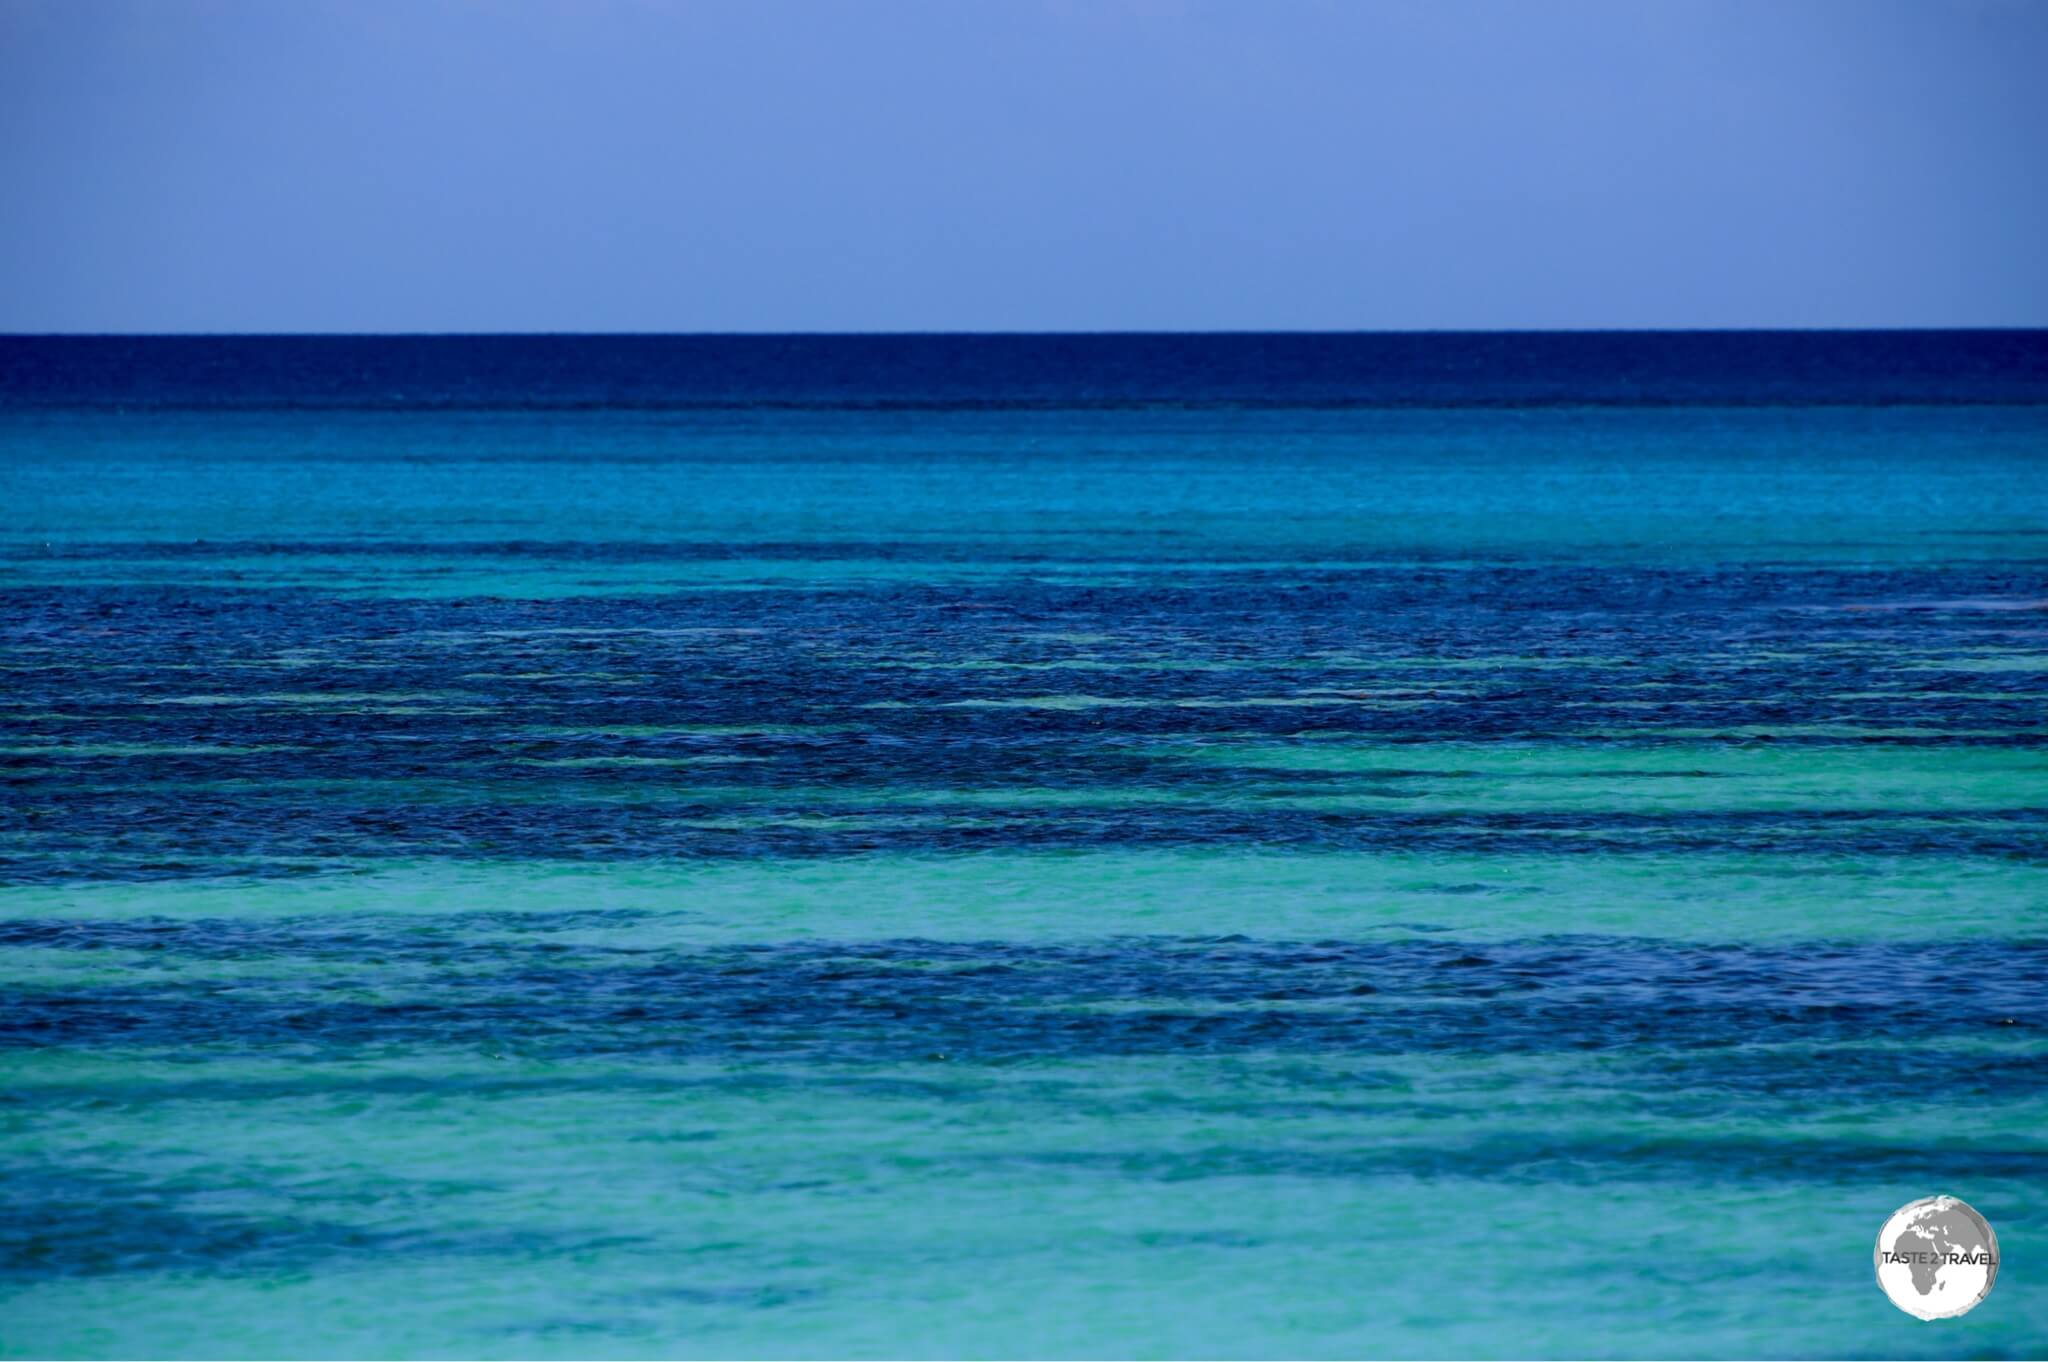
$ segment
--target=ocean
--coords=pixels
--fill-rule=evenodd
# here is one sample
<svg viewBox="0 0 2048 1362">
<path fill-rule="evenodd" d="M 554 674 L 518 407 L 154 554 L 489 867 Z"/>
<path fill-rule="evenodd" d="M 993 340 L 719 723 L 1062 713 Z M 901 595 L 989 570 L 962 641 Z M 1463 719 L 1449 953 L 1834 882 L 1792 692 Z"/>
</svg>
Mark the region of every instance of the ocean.
<svg viewBox="0 0 2048 1362">
<path fill-rule="evenodd" d="M 0 1352 L 8 1356 L 1748 1356 L 2030 1357 L 2048 1347 L 2048 332 L 1166 336 L 0 338 Z M 1942 1192 L 1981 1211 L 2009 1262 L 1971 1315 L 1926 1324 L 1890 1305 L 1873 1280 L 1873 1239 L 1897 1207 Z"/>
</svg>

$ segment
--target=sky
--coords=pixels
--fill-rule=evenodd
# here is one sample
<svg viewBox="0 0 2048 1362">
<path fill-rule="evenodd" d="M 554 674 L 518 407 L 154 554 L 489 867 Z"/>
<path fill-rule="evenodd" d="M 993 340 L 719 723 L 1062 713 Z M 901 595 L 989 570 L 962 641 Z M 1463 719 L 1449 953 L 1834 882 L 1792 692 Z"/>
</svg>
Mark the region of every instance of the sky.
<svg viewBox="0 0 2048 1362">
<path fill-rule="evenodd" d="M 2048 0 L 439 0 L 0 0 L 0 331 L 809 331 L 1417 329 L 2048 325 Z"/>
</svg>

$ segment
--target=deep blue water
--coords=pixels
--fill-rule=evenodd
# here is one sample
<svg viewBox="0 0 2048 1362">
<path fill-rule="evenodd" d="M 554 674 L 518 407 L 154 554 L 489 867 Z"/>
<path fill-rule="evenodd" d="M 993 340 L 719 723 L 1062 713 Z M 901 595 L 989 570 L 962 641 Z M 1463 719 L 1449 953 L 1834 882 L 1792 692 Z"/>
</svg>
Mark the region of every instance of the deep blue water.
<svg viewBox="0 0 2048 1362">
<path fill-rule="evenodd" d="M 65 407 L 657 409 L 702 406 L 989 407 L 1163 405 L 1280 407 L 2041 403 L 2048 400 L 2048 331 L 1575 333 L 595 336 L 0 337 L 0 405 Z"/>
</svg>

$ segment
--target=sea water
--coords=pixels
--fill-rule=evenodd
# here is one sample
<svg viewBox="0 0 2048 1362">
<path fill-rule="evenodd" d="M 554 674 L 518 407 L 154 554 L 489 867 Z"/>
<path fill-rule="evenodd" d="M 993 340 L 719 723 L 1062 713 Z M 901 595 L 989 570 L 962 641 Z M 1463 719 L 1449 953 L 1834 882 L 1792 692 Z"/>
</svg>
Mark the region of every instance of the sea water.
<svg viewBox="0 0 2048 1362">
<path fill-rule="evenodd" d="M 48 1356 L 2040 1355 L 2048 1328 L 2048 335 L 0 340 L 0 1174 L 0 1352 Z M 2000 1236 L 1998 1289 L 1965 1319 L 1923 1324 L 1888 1304 L 1869 1266 L 1875 1233 L 1900 1204 L 1935 1193 L 1967 1199 Z"/>
</svg>

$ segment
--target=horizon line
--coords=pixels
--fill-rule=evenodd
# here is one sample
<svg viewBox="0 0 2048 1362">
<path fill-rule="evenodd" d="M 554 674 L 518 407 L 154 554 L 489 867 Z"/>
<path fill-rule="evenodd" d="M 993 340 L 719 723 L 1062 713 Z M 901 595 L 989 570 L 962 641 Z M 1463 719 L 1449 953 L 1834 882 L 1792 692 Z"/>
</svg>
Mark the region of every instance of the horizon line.
<svg viewBox="0 0 2048 1362">
<path fill-rule="evenodd" d="M 2032 324 L 1853 326 L 1689 326 L 1655 327 L 1613 326 L 1365 328 L 1147 328 L 1049 329 L 699 330 L 238 330 L 103 331 L 83 330 L 0 330 L 0 340 L 345 339 L 516 339 L 681 338 L 715 339 L 1042 338 L 1225 337 L 1319 336 L 1340 337 L 1627 335 L 1810 335 L 2004 333 L 2048 333 L 2048 321 Z"/>
</svg>

